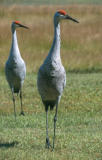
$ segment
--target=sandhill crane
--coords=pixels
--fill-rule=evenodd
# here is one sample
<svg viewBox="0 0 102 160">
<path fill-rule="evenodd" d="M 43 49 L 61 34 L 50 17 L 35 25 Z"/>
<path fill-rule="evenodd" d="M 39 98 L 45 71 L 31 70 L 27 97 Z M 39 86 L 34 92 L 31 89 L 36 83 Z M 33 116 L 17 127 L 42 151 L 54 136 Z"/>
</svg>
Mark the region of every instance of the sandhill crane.
<svg viewBox="0 0 102 160">
<path fill-rule="evenodd" d="M 43 103 L 45 107 L 46 115 L 46 148 L 50 148 L 54 149 L 55 133 L 56 126 L 57 116 L 58 105 L 63 91 L 66 84 L 66 73 L 64 68 L 61 62 L 60 53 L 60 21 L 65 19 L 75 21 L 73 22 L 79 23 L 79 22 L 71 17 L 63 10 L 60 10 L 56 12 L 54 16 L 54 37 L 51 49 L 50 49 L 49 53 L 44 62 L 41 66 L 38 72 L 37 84 L 39 93 L 41 97 Z M 50 107 L 51 111 L 54 107 L 55 105 L 56 107 L 56 109 L 54 119 L 54 129 L 53 144 L 51 147 L 48 134 L 48 108 Z"/>
<path fill-rule="evenodd" d="M 28 29 L 29 28 L 21 24 L 20 23 L 19 21 L 16 21 L 12 22 L 11 28 L 12 34 L 12 43 L 9 56 L 7 61 L 5 65 L 5 70 L 6 78 L 11 89 L 12 93 L 14 109 L 15 120 L 16 118 L 15 101 L 14 93 L 19 93 L 20 97 L 21 107 L 21 115 L 24 115 L 22 104 L 22 87 L 26 74 L 26 67 L 25 63 L 20 54 L 20 53 L 17 40 L 16 32 L 16 28 L 21 27 Z"/>
</svg>

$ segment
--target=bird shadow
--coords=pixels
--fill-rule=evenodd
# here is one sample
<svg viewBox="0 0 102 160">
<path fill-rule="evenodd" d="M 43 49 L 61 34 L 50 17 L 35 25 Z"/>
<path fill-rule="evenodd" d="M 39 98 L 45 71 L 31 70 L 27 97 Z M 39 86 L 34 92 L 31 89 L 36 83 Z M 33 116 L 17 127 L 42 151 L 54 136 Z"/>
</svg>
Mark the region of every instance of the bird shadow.
<svg viewBox="0 0 102 160">
<path fill-rule="evenodd" d="M 0 141 L 0 148 L 4 148 L 2 147 L 7 148 L 13 147 L 19 143 L 16 141 L 12 141 L 14 142 L 9 142 L 1 143 Z"/>
</svg>

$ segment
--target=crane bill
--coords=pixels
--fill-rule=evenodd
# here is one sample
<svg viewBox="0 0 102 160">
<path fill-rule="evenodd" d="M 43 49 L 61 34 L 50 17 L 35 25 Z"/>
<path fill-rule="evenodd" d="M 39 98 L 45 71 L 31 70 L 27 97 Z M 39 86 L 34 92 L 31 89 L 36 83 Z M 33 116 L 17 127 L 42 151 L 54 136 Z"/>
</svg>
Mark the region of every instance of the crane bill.
<svg viewBox="0 0 102 160">
<path fill-rule="evenodd" d="M 28 29 L 30 28 L 24 25 L 20 24 L 19 25 L 19 26 L 24 28 Z"/>
<path fill-rule="evenodd" d="M 77 20 L 73 18 L 68 15 L 66 15 L 66 19 L 72 20 L 73 21 L 77 23 L 79 23 L 79 21 L 77 21 Z"/>
</svg>

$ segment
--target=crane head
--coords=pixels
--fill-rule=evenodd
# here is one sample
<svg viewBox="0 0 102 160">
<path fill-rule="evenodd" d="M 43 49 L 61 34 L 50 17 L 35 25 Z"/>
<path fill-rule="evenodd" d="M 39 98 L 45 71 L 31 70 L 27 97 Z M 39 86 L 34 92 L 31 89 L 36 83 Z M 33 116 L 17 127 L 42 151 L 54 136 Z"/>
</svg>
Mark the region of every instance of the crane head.
<svg viewBox="0 0 102 160">
<path fill-rule="evenodd" d="M 13 23 L 12 21 L 12 30 L 14 30 L 19 27 L 22 27 L 26 29 L 29 29 L 27 26 L 23 25 L 18 21 L 14 21 Z"/>
<path fill-rule="evenodd" d="M 66 11 L 62 10 L 60 10 L 56 12 L 54 17 L 55 21 L 59 21 L 58 22 L 61 20 L 66 19 L 71 20 L 77 23 L 80 23 L 78 21 L 67 14 Z"/>
</svg>

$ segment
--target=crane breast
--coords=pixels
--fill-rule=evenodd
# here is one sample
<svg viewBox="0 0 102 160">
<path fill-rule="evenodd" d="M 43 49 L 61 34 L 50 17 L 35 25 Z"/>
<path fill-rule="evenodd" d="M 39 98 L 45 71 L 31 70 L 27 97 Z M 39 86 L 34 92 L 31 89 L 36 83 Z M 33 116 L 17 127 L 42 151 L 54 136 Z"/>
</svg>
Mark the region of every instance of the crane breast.
<svg viewBox="0 0 102 160">
<path fill-rule="evenodd" d="M 55 100 L 59 97 L 57 96 L 61 96 L 64 88 L 65 86 L 66 78 L 66 74 L 64 68 L 65 67 L 60 68 L 60 69 L 59 71 L 57 67 L 57 69 L 53 69 L 48 72 L 48 70 L 46 70 L 42 67 L 41 67 L 38 74 L 38 78 L 37 83 L 39 92 L 42 98 L 42 99 L 47 100 Z"/>
</svg>

